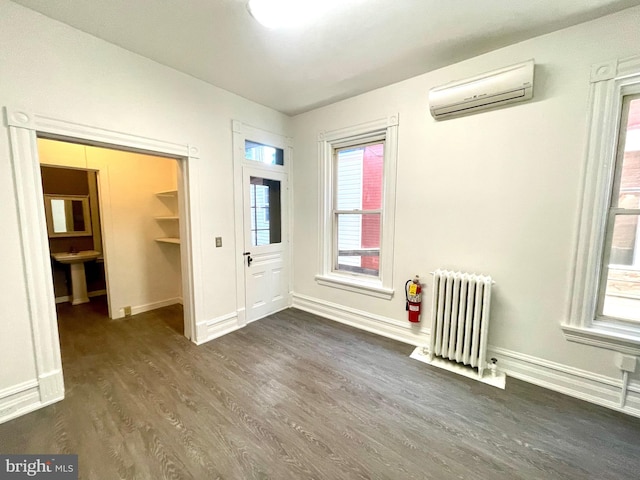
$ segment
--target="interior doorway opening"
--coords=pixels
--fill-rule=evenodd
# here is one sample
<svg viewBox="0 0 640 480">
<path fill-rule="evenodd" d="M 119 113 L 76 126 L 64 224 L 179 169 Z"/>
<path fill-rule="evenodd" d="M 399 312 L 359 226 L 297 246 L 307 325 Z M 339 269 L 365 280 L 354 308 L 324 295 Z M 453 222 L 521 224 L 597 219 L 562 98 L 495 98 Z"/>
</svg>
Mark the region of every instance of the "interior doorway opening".
<svg viewBox="0 0 640 480">
<path fill-rule="evenodd" d="M 33 335 L 33 349 L 36 371 L 36 377 L 33 388 L 34 396 L 26 408 L 34 410 L 64 399 L 64 385 L 58 326 L 52 282 L 51 259 L 48 242 L 38 148 L 38 137 L 90 146 L 110 147 L 115 150 L 154 155 L 178 160 L 178 191 L 180 246 L 184 327 L 184 336 L 198 344 L 198 333 L 196 322 L 200 312 L 196 299 L 200 298 L 200 285 L 193 280 L 200 277 L 201 266 L 192 260 L 200 257 L 201 241 L 193 232 L 199 231 L 198 216 L 192 213 L 192 196 L 197 196 L 197 182 L 193 181 L 194 176 L 193 169 L 197 170 L 198 148 L 190 144 L 170 142 L 159 139 L 106 129 L 96 126 L 74 122 L 30 111 L 5 107 L 5 118 L 9 133 L 11 161 L 20 234 L 21 260 L 23 269 L 29 327 Z"/>
<path fill-rule="evenodd" d="M 109 318 L 116 319 L 176 304 L 182 304 L 182 276 L 179 217 L 180 208 L 179 159 L 46 138 L 37 138 L 54 290 L 57 304 L 68 302 L 75 306 L 90 302 L 92 298 L 106 296 Z"/>
</svg>

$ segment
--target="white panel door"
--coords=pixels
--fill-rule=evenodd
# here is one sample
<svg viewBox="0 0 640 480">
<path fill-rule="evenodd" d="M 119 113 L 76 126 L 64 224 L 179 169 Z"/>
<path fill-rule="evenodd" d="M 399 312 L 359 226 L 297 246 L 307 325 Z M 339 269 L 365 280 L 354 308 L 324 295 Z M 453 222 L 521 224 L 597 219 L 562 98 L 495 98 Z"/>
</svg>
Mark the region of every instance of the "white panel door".
<svg viewBox="0 0 640 480">
<path fill-rule="evenodd" d="M 288 229 L 287 174 L 259 168 L 243 166 L 244 237 L 244 257 L 246 321 L 250 322 L 274 313 L 287 307 L 289 302 L 288 281 Z"/>
</svg>

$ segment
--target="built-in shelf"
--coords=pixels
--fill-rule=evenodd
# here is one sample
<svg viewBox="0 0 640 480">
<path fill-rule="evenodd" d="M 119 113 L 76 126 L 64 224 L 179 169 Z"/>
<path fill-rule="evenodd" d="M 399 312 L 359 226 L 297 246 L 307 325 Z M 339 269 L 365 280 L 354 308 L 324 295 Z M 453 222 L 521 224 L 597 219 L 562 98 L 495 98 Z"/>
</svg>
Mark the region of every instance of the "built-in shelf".
<svg viewBox="0 0 640 480">
<path fill-rule="evenodd" d="M 156 238 L 155 240 L 156 242 L 165 243 L 176 244 L 180 244 L 180 238 L 170 237 L 164 237 L 162 238 Z"/>
<path fill-rule="evenodd" d="M 168 191 L 165 191 L 156 193 L 156 196 L 161 197 L 176 197 L 178 193 L 177 190 L 172 190 Z"/>
<path fill-rule="evenodd" d="M 172 199 L 168 201 L 163 201 L 172 211 L 170 215 L 154 216 L 155 220 L 163 223 L 163 229 L 167 228 L 165 234 L 174 235 L 177 233 L 177 227 L 171 222 L 179 221 L 179 216 L 175 212 L 175 203 L 173 199 L 177 199 L 178 194 L 178 190 L 169 190 L 155 193 L 156 197 L 163 199 Z M 180 238 L 173 236 L 163 237 L 154 239 L 158 242 L 163 243 L 175 244 L 180 245 Z"/>
</svg>

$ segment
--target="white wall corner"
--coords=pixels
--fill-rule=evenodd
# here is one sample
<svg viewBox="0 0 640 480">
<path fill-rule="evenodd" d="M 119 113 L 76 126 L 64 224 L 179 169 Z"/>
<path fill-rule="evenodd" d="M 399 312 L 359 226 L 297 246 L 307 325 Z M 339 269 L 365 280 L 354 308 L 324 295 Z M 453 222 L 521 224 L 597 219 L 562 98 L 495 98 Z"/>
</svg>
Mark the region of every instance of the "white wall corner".
<svg viewBox="0 0 640 480">
<path fill-rule="evenodd" d="M 194 341 L 197 345 L 201 345 L 212 340 L 232 332 L 242 327 L 242 326 L 238 320 L 238 315 L 235 313 L 231 313 L 203 322 L 196 323 L 196 336 Z"/>
</svg>

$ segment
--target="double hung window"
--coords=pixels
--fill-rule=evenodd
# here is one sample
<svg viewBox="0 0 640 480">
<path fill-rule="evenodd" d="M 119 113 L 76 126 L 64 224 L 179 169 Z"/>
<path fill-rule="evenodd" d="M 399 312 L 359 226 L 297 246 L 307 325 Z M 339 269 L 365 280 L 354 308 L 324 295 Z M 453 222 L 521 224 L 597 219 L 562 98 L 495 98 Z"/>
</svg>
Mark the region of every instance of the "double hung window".
<svg viewBox="0 0 640 480">
<path fill-rule="evenodd" d="M 587 160 L 570 313 L 563 327 L 566 337 L 570 340 L 637 355 L 640 355 L 640 56 L 596 65 L 592 69 L 592 102 Z"/>
<path fill-rule="evenodd" d="M 393 292 L 392 281 L 396 167 L 397 155 L 397 115 L 363 124 L 320 134 L 319 141 L 322 201 L 321 224 L 321 246 L 320 271 L 315 280 L 322 285 L 336 287 L 383 298 L 391 298 Z"/>
</svg>

